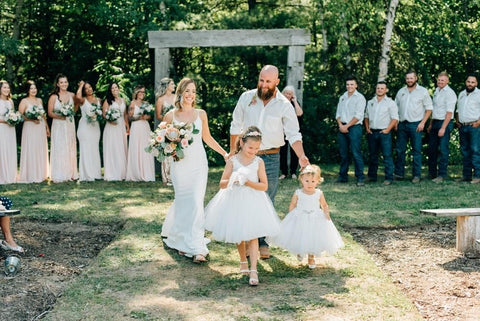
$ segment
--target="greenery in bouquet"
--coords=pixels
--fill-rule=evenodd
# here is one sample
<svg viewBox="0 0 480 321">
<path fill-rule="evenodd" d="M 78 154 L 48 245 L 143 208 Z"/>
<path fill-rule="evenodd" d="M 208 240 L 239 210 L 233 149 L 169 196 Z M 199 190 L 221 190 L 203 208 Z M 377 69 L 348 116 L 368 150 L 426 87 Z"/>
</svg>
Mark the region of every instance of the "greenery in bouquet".
<svg viewBox="0 0 480 321">
<path fill-rule="evenodd" d="M 20 112 L 16 111 L 12 109 L 8 109 L 7 113 L 4 116 L 5 121 L 12 126 L 15 126 L 23 121 L 23 118 Z"/>
<path fill-rule="evenodd" d="M 86 113 L 88 122 L 91 123 L 103 120 L 102 112 L 103 113 L 101 106 L 99 104 L 91 103 L 91 108 L 87 109 Z"/>
<path fill-rule="evenodd" d="M 120 118 L 121 116 L 121 114 L 120 109 L 116 108 L 111 106 L 106 112 L 105 114 L 105 118 L 107 121 L 114 122 Z"/>
<path fill-rule="evenodd" d="M 143 103 L 140 107 L 140 109 L 142 113 L 142 115 L 148 115 L 153 118 L 154 116 L 155 110 L 154 106 L 148 103 Z"/>
<path fill-rule="evenodd" d="M 32 105 L 34 106 L 29 106 L 25 111 L 25 117 L 32 120 L 39 120 L 45 117 L 45 111 L 43 107 L 43 106 Z"/>
<path fill-rule="evenodd" d="M 69 119 L 72 122 L 75 114 L 74 107 L 72 104 L 66 103 L 61 103 L 61 105 L 59 109 L 55 109 L 54 112 L 59 115 Z"/>
<path fill-rule="evenodd" d="M 174 161 L 178 161 L 184 158 L 184 149 L 191 145 L 193 142 L 193 134 L 199 133 L 199 130 L 195 128 L 194 124 L 190 123 L 168 124 L 165 122 L 161 122 L 152 134 L 152 138 L 149 143 L 149 145 L 145 150 L 155 156 L 159 162 L 163 161 L 166 157 L 172 156 Z"/>
</svg>

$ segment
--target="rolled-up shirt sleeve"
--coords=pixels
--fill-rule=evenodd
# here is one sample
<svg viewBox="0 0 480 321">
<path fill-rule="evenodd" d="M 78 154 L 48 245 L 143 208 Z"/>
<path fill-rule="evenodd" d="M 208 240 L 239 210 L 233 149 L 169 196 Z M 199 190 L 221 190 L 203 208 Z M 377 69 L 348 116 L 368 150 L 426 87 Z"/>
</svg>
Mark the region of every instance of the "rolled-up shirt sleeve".
<svg viewBox="0 0 480 321">
<path fill-rule="evenodd" d="M 241 134 L 244 128 L 244 110 L 246 102 L 247 99 L 248 101 L 247 93 L 249 92 L 244 92 L 240 97 L 236 105 L 232 115 L 232 120 L 230 128 L 230 135 L 237 135 Z"/>
<path fill-rule="evenodd" d="M 360 121 L 363 121 L 366 104 L 366 100 L 363 95 L 358 95 L 356 98 L 355 106 L 354 111 L 354 117 Z"/>
<path fill-rule="evenodd" d="M 283 119 L 283 123 L 285 136 L 288 141 L 290 145 L 296 142 L 297 141 L 302 141 L 302 136 L 300 132 L 299 126 L 298 119 L 295 113 L 294 109 L 287 105 Z"/>
</svg>

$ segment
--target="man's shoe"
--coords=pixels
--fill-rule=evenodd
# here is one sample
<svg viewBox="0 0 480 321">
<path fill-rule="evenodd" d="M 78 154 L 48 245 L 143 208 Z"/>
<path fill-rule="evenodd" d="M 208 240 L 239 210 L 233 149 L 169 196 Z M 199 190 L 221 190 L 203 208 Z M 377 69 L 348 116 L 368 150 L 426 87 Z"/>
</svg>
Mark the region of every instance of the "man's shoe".
<svg viewBox="0 0 480 321">
<path fill-rule="evenodd" d="M 420 177 L 416 176 L 412 179 L 412 183 L 419 183 L 420 181 Z"/>
<path fill-rule="evenodd" d="M 357 181 L 356 185 L 359 186 L 364 186 L 365 184 L 365 182 L 363 181 Z"/>
<path fill-rule="evenodd" d="M 395 181 L 403 181 L 404 179 L 404 177 L 402 176 L 400 176 L 396 174 L 393 175 Z"/>
<path fill-rule="evenodd" d="M 339 178 L 334 182 L 336 183 L 340 183 L 341 184 L 346 183 L 349 181 Z"/>
<path fill-rule="evenodd" d="M 281 175 L 280 175 L 278 179 L 281 180 L 285 179 L 286 177 L 287 176 L 283 174 Z"/>
<path fill-rule="evenodd" d="M 432 182 L 436 183 L 437 184 L 438 184 L 444 181 L 444 178 L 441 176 L 439 176 L 437 177 L 433 179 L 432 178 Z"/>
<path fill-rule="evenodd" d="M 367 177 L 365 180 L 366 184 L 368 182 L 377 182 L 377 180 L 378 179 L 374 178 Z"/>
<path fill-rule="evenodd" d="M 260 258 L 263 259 L 268 259 L 270 258 L 270 254 L 269 249 L 267 246 L 261 246 L 260 248 L 259 246 Z"/>
<path fill-rule="evenodd" d="M 480 178 L 475 178 L 473 179 L 472 179 L 470 183 L 472 184 L 476 184 L 480 183 Z"/>
<path fill-rule="evenodd" d="M 463 177 L 458 179 L 454 180 L 457 182 L 469 182 L 473 179 L 469 178 Z"/>
<path fill-rule="evenodd" d="M 297 180 L 297 175 L 296 174 L 292 174 L 291 177 L 291 178 L 295 180 L 296 178 Z"/>
<path fill-rule="evenodd" d="M 390 180 L 386 180 L 383 182 L 384 183 L 382 184 L 387 186 L 392 184 L 392 181 Z"/>
</svg>

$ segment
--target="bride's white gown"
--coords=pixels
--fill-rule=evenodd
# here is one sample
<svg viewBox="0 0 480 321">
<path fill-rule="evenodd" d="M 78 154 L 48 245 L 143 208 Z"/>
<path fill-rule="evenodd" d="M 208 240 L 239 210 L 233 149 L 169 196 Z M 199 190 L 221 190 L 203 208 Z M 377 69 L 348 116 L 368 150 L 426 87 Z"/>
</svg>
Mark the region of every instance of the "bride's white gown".
<svg viewBox="0 0 480 321">
<path fill-rule="evenodd" d="M 202 122 L 197 112 L 197 116 L 194 122 L 195 127 L 199 129 L 199 133 L 193 135 L 194 142 L 184 150 L 184 158 L 176 162 L 172 162 L 171 171 L 172 182 L 174 187 L 175 197 L 174 201 L 168 212 L 162 228 L 162 236 L 166 237 L 165 242 L 168 247 L 184 252 L 189 256 L 200 254 L 207 255 L 208 251 L 204 234 L 204 198 L 206 189 L 208 174 L 208 165 L 205 151 L 202 140 Z M 179 122 L 173 117 L 174 124 Z"/>
</svg>

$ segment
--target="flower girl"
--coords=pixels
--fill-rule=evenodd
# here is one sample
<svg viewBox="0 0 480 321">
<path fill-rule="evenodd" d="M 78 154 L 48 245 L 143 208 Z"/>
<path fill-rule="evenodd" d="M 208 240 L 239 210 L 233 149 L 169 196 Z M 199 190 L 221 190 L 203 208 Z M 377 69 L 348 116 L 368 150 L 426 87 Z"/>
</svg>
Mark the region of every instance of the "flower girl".
<svg viewBox="0 0 480 321">
<path fill-rule="evenodd" d="M 214 239 L 230 243 L 236 243 L 240 258 L 240 273 L 249 274 L 249 284 L 253 286 L 258 285 L 257 261 L 258 257 L 258 237 L 265 236 L 275 236 L 279 231 L 279 220 L 272 203 L 265 192 L 268 186 L 265 165 L 262 159 L 256 156 L 261 144 L 261 133 L 257 127 L 251 126 L 239 137 L 236 148 L 237 154 L 227 161 L 220 183 L 220 190 L 208 204 L 205 211 L 206 215 L 205 228 L 211 231 Z M 250 262 L 250 270 L 248 266 L 246 248 L 246 243 L 248 243 Z"/>
<path fill-rule="evenodd" d="M 308 266 L 312 269 L 316 268 L 315 255 L 320 256 L 323 252 L 334 253 L 344 245 L 342 238 L 331 220 L 328 205 L 322 191 L 316 188 L 319 183 L 323 181 L 320 167 L 313 165 L 308 165 L 300 172 L 299 179 L 303 188 L 295 190 L 289 208 L 289 212 L 281 223 L 281 232 L 276 236 L 268 240 L 278 246 L 283 248 L 296 255 L 300 261 L 308 253 Z"/>
</svg>

